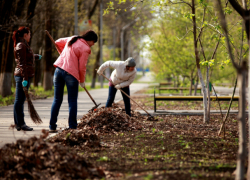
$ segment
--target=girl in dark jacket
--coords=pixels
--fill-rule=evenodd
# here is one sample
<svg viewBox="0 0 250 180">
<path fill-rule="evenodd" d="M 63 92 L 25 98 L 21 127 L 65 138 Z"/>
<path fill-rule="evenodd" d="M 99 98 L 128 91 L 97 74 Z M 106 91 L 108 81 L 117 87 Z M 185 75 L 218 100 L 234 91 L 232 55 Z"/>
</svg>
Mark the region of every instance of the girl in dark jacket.
<svg viewBox="0 0 250 180">
<path fill-rule="evenodd" d="M 27 27 L 20 27 L 19 29 L 13 32 L 14 49 L 14 53 L 16 65 L 14 73 L 14 77 L 16 82 L 16 95 L 14 105 L 14 120 L 17 131 L 23 130 L 26 131 L 32 131 L 33 129 L 26 125 L 24 119 L 24 107 L 25 97 L 26 99 L 23 89 L 23 87 L 27 87 L 27 90 L 28 89 L 30 85 L 31 79 L 34 75 L 35 64 L 34 63 L 35 59 L 40 60 L 42 56 L 40 55 L 34 54 L 30 47 L 28 43 L 29 43 L 31 36 L 30 29 Z"/>
</svg>

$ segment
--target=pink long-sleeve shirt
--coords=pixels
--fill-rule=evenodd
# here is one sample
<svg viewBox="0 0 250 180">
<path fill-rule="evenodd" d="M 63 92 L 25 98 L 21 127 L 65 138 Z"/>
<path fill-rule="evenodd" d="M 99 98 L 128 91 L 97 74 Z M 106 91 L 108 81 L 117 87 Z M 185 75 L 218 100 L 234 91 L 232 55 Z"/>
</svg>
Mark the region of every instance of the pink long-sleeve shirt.
<svg viewBox="0 0 250 180">
<path fill-rule="evenodd" d="M 55 61 L 54 66 L 60 68 L 64 70 L 76 78 L 80 83 L 85 82 L 86 67 L 87 65 L 88 58 L 91 53 L 91 51 L 90 47 L 84 39 L 79 39 L 74 43 L 70 46 L 69 47 L 67 42 L 69 42 L 74 36 L 71 37 L 61 38 L 56 41 L 55 42 L 61 53 L 57 60 Z"/>
</svg>

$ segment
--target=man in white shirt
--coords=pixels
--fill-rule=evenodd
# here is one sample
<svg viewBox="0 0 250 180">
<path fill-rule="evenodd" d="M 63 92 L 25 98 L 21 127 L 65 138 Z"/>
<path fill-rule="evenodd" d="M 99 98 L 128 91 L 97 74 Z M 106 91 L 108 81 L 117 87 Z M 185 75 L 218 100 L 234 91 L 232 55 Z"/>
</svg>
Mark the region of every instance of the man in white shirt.
<svg viewBox="0 0 250 180">
<path fill-rule="evenodd" d="M 99 68 L 97 72 L 100 76 L 106 68 L 111 67 L 115 69 L 112 73 L 110 79 L 113 83 L 109 83 L 109 94 L 108 99 L 106 105 L 106 107 L 111 107 L 114 101 L 117 90 L 118 89 L 122 89 L 126 94 L 130 95 L 129 85 L 133 82 L 136 76 L 136 71 L 137 73 L 136 67 L 135 69 L 136 64 L 135 60 L 131 57 L 130 57 L 125 61 L 108 61 L 102 64 Z M 123 98 L 125 106 L 126 114 L 130 115 L 131 117 L 131 109 L 130 100 L 127 96 L 122 93 Z"/>
</svg>

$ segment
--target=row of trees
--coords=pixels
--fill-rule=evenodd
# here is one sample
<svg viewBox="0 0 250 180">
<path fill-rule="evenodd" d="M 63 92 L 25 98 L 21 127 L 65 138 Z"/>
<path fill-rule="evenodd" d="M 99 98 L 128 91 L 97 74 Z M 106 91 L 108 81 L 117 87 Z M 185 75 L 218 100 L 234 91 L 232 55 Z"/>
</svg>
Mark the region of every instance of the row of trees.
<svg viewBox="0 0 250 180">
<path fill-rule="evenodd" d="M 204 123 L 208 123 L 210 118 L 210 98 L 210 94 L 204 83 L 206 81 L 207 88 L 210 80 L 218 80 L 219 76 L 235 77 L 236 73 L 238 79 L 235 80 L 235 88 L 238 80 L 240 89 L 239 114 L 238 113 L 239 124 L 239 148 L 237 160 L 237 166 L 235 179 L 240 180 L 245 178 L 245 166 L 247 151 L 247 143 L 249 147 L 250 132 L 247 142 L 246 115 L 246 104 L 247 70 L 250 77 L 250 54 L 246 61 L 250 45 L 250 16 L 249 1 L 243 0 L 241 3 L 236 0 L 214 0 L 213 2 L 204 0 L 172 0 L 162 1 L 155 0 L 150 2 L 152 9 L 159 10 L 158 15 L 158 20 L 147 30 L 148 34 L 151 38 L 149 49 L 152 53 L 151 57 L 153 70 L 158 73 L 158 76 L 187 77 L 193 80 L 195 73 L 199 78 L 203 93 L 204 117 Z M 250 167 L 249 165 L 250 157 L 248 152 L 248 164 L 247 179 L 250 179 Z M 221 129 L 222 129 L 227 117 L 226 115 Z M 248 119 L 250 123 L 250 113 L 248 113 Z M 248 88 L 248 97 L 250 97 L 250 91 Z M 248 101 L 248 111 L 250 106 L 250 101 Z M 204 65 L 204 73 L 202 73 L 203 67 L 200 65 Z M 250 78 L 248 78 L 248 85 L 250 82 Z M 213 71 L 211 74 L 211 67 Z"/>
<path fill-rule="evenodd" d="M 152 59 L 155 72 L 160 72 L 158 76 L 178 76 L 187 77 L 192 81 L 194 77 L 193 75 L 197 73 L 201 83 L 203 92 L 204 116 L 204 122 L 208 124 L 210 117 L 209 118 L 210 104 L 210 95 L 205 86 L 204 80 L 206 80 L 207 88 L 210 80 L 214 81 L 223 76 L 227 79 L 231 79 L 237 74 L 239 83 L 240 91 L 239 113 L 238 117 L 239 121 L 239 147 L 237 163 L 237 167 L 235 179 L 244 179 L 245 175 L 245 163 L 247 152 L 246 106 L 246 95 L 247 73 L 250 75 L 247 64 L 246 58 L 249 51 L 250 39 L 249 31 L 250 27 L 249 19 L 250 15 L 249 4 L 246 0 L 242 0 L 242 4 L 235 0 L 215 0 L 213 2 L 202 0 L 197 0 L 185 1 L 181 0 L 173 1 L 170 0 L 161 4 L 161 9 L 167 9 L 162 12 L 160 18 L 155 24 L 154 29 L 157 28 L 156 33 L 152 33 L 152 42 L 149 48 L 152 53 Z M 250 167 L 248 163 L 247 179 L 250 179 Z M 235 77 L 235 87 L 237 83 L 237 79 Z M 221 130 L 226 120 L 225 117 Z M 196 64 L 196 68 L 193 69 L 194 64 Z M 250 96 L 250 90 L 247 95 Z M 202 69 L 204 69 L 204 73 L 202 73 Z M 250 159 L 249 152 L 248 159 Z M 212 67 L 213 73 L 211 72 Z"/>
<path fill-rule="evenodd" d="M 202 86 L 204 98 L 204 122 L 209 122 L 210 108 L 210 98 L 207 99 L 210 95 L 208 87 L 209 87 L 209 82 L 218 82 L 222 80 L 230 81 L 234 82 L 236 78 L 236 73 L 230 61 L 230 60 L 225 41 L 225 37 L 219 22 L 218 14 L 214 8 L 213 2 L 200 0 L 198 1 L 169 1 L 162 5 L 158 12 L 159 17 L 148 31 L 151 38 L 151 42 L 148 48 L 151 52 L 152 65 L 153 71 L 157 74 L 159 78 L 166 77 L 172 77 L 178 81 L 180 77 L 183 78 L 189 78 L 191 90 L 193 81 L 198 78 Z M 242 46 L 242 44 L 246 44 L 246 36 L 243 36 L 242 25 L 242 20 L 230 6 L 229 7 L 227 1 L 223 10 L 226 17 L 230 19 L 229 23 L 230 31 L 230 42 L 233 48 L 236 59 L 238 62 L 247 53 L 248 49 L 247 45 Z"/>
<path fill-rule="evenodd" d="M 15 65 L 14 61 L 13 50 L 12 32 L 20 26 L 28 26 L 31 30 L 32 36 L 31 43 L 31 47 L 34 53 L 44 55 L 41 61 L 36 62 L 36 73 L 33 82 L 34 86 L 38 86 L 39 82 L 43 85 L 44 89 L 48 90 L 52 89 L 53 63 L 57 59 L 58 54 L 51 42 L 43 30 L 48 30 L 55 40 L 61 37 L 66 37 L 74 35 L 74 0 L 11 0 L 0 2 L 0 70 L 0 96 L 7 96 L 12 94 L 11 89 L 13 82 L 13 69 Z M 132 55 L 138 60 L 140 48 L 138 39 L 143 35 L 142 31 L 138 32 L 138 28 L 142 26 L 142 22 L 146 19 L 152 18 L 151 14 L 149 13 L 150 9 L 147 5 L 141 2 L 138 3 L 130 2 L 123 3 L 117 2 L 113 4 L 116 9 L 106 13 L 103 17 L 103 60 L 120 60 L 121 54 L 121 31 L 123 34 L 124 44 L 124 59 Z M 91 20 L 92 24 L 90 28 L 94 30 L 100 35 L 100 0 L 78 0 L 78 16 L 79 22 L 86 20 Z M 100 51 L 100 40 L 98 44 L 92 47 L 92 53 L 89 59 L 87 70 L 87 76 L 88 80 L 92 80 L 92 85 L 93 89 L 97 78 L 95 69 L 99 67 Z M 103 0 L 103 11 L 108 7 L 108 0 Z M 125 29 L 122 32 L 122 28 L 128 24 L 132 24 Z M 132 38 L 138 40 L 133 42 Z M 139 17 L 139 21 L 134 20 Z"/>
</svg>

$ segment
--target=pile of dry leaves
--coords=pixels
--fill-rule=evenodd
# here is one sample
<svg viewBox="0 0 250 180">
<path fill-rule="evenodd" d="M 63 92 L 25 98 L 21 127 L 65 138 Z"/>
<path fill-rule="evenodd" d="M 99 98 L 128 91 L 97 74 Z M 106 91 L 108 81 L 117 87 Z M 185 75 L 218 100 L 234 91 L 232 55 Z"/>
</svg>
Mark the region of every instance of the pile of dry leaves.
<svg viewBox="0 0 250 180">
<path fill-rule="evenodd" d="M 83 147 L 101 147 L 100 142 L 100 140 L 98 136 L 98 133 L 93 131 L 94 130 L 90 130 L 84 129 L 86 130 L 80 129 L 75 129 L 77 130 L 70 129 L 66 129 L 56 135 L 56 136 L 49 138 L 49 142 L 57 143 L 62 144 L 65 146 L 68 146 L 73 147 L 76 149 L 80 149 Z"/>
<path fill-rule="evenodd" d="M 124 131 L 141 130 L 145 128 L 146 128 L 146 124 L 142 122 L 148 119 L 147 118 L 147 117 L 140 115 L 140 113 L 132 111 L 132 117 L 130 117 L 125 113 L 123 109 L 115 105 L 112 106 L 114 107 L 108 108 L 103 107 L 96 109 L 93 113 L 89 113 L 83 116 L 81 120 L 81 123 L 78 124 L 78 129 L 89 129 L 97 131 L 103 133 L 107 133 Z"/>
<path fill-rule="evenodd" d="M 79 155 L 73 150 L 56 143 L 49 143 L 44 141 L 44 135 L 39 138 L 33 137 L 27 140 L 19 140 L 14 144 L 7 144 L 2 148 L 0 150 L 0 177 L 3 177 L 7 179 L 82 179 L 98 177 L 100 178 L 105 176 L 103 170 L 94 167 L 90 164 L 86 162 L 84 158 Z"/>
</svg>

